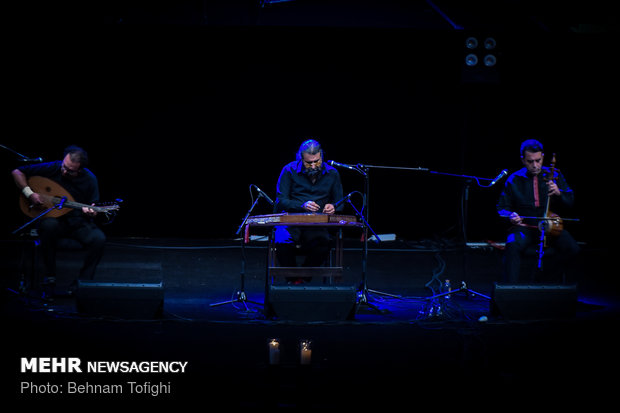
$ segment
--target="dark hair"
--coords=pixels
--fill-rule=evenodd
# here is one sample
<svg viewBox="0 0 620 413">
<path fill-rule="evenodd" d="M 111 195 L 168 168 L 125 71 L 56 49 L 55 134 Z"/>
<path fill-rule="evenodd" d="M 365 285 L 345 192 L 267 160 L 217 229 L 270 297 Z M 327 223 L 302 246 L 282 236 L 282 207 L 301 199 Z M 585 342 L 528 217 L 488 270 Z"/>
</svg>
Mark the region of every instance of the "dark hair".
<svg viewBox="0 0 620 413">
<path fill-rule="evenodd" d="M 75 145 L 71 145 L 65 148 L 63 158 L 70 154 L 70 159 L 74 162 L 80 163 L 80 168 L 84 168 L 88 163 L 88 155 L 86 151 L 82 148 Z"/>
<path fill-rule="evenodd" d="M 543 145 L 538 140 L 532 139 L 526 139 L 521 145 L 520 150 L 521 156 L 524 156 L 525 152 L 530 152 L 534 153 L 539 152 L 543 152 Z"/>
<path fill-rule="evenodd" d="M 312 139 L 308 139 L 302 143 L 297 153 L 297 160 L 301 160 L 303 156 L 303 153 L 308 153 L 313 155 L 319 153 L 321 154 L 321 157 L 323 157 L 323 151 L 318 141 Z"/>
</svg>

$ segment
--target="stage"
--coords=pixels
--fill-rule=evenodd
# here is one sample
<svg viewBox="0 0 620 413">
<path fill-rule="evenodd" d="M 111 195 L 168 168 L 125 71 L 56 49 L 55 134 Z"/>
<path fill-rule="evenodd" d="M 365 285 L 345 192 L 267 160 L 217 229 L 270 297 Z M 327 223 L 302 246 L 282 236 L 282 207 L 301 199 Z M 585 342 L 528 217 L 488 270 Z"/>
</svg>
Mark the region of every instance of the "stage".
<svg viewBox="0 0 620 413">
<path fill-rule="evenodd" d="M 128 309 L 126 316 L 83 313 L 66 290 L 80 267 L 80 251 L 59 252 L 59 276 L 52 300 L 40 300 L 40 287 L 19 291 L 20 255 L 29 251 L 29 244 L 15 240 L 3 242 L 3 335 L 5 339 L 5 391 L 13 400 L 50 402 L 111 400 L 171 403 L 178 406 L 196 402 L 203 408 L 384 407 L 435 403 L 440 406 L 490 405 L 504 399 L 504 403 L 570 404 L 580 398 L 596 405 L 612 386 L 609 376 L 617 365 L 618 338 L 613 328 L 617 324 L 620 307 L 617 280 L 610 280 L 606 251 L 585 245 L 574 273 L 578 296 L 574 314 L 567 317 L 547 317 L 511 320 L 490 311 L 490 297 L 501 273 L 501 250 L 484 243 L 470 243 L 467 248 L 445 241 L 412 242 L 400 240 L 369 245 L 366 277 L 367 301 L 358 295 L 352 316 L 344 319 L 299 321 L 264 314 L 266 242 L 253 240 L 242 250 L 240 240 L 223 240 L 110 238 L 95 281 L 102 284 L 131 283 L 150 285 L 162 283 L 163 311 L 138 319 Z M 132 371 L 115 373 L 85 370 L 92 362 L 187 362 L 183 372 Z M 78 358 L 83 368 L 81 373 L 20 371 L 20 360 L 40 357 Z M 345 239 L 345 271 L 339 286 L 363 286 L 360 241 Z M 429 300 L 449 278 L 454 289 L 449 299 Z M 301 364 L 300 341 L 311 340 L 310 362 Z M 238 297 L 244 268 L 244 291 L 249 301 L 213 305 Z M 270 356 L 270 340 L 279 340 L 278 364 Z M 464 281 L 468 290 L 458 290 Z"/>
<path fill-rule="evenodd" d="M 14 411 L 42 401 L 45 408 L 99 407 L 101 401 L 138 402 L 140 410 L 165 407 L 198 409 L 315 408 L 438 410 L 501 410 L 520 407 L 560 410 L 561 404 L 594 411 L 616 392 L 620 287 L 611 253 L 616 237 L 601 224 L 601 195 L 608 195 L 612 164 L 599 156 L 606 146 L 618 112 L 607 102 L 618 92 L 617 17 L 604 3 L 588 1 L 560 8 L 527 1 L 207 1 L 105 2 L 103 28 L 77 36 L 63 24 L 83 20 L 66 12 L 37 21 L 32 8 L 12 15 L 35 17 L 32 29 L 43 28 L 45 37 L 12 29 L 7 62 L 14 87 L 8 94 L 7 130 L 16 131 L 2 142 L 0 185 L 7 195 L 0 207 L 0 273 L 2 284 L 3 401 Z M 320 141 L 329 162 L 367 167 L 366 175 L 339 167 L 344 193 L 355 194 L 343 214 L 364 209 L 369 224 L 378 234 L 396 234 L 395 241 L 371 242 L 364 267 L 359 229 L 345 233 L 343 276 L 338 284 L 321 284 L 280 291 L 286 297 L 313 298 L 300 308 L 285 300 L 282 308 L 266 301 L 266 242 L 255 238 L 244 248 L 233 235 L 261 189 L 274 200 L 281 168 L 295 159 L 301 142 L 311 138 Z M 539 138 L 576 194 L 576 206 L 568 212 L 552 210 L 568 220 L 567 229 L 583 248 L 564 285 L 575 287 L 568 316 L 537 311 L 557 309 L 554 285 L 548 299 L 520 306 L 535 317 L 509 317 L 489 301 L 502 274 L 502 251 L 484 240 L 505 241 L 507 223 L 495 210 L 506 176 L 522 168 L 519 146 L 526 138 Z M 124 200 L 114 223 L 102 227 L 108 240 L 94 283 L 78 290 L 91 296 L 66 293 L 81 266 L 82 251 L 59 251 L 55 291 L 42 287 L 38 278 L 31 281 L 33 242 L 13 232 L 26 222 L 17 205 L 19 191 L 10 172 L 24 164 L 62 160 L 63 148 L 75 144 L 89 151 L 89 169 L 98 177 L 101 202 Z M 273 206 L 262 199 L 251 214 L 273 214 Z M 454 292 L 434 300 L 448 278 Z M 116 308 L 118 314 L 98 314 L 104 304 Z M 242 285 L 247 302 L 236 302 Z M 337 298 L 325 308 L 326 295 Z M 139 295 L 147 301 L 135 307 Z"/>
</svg>

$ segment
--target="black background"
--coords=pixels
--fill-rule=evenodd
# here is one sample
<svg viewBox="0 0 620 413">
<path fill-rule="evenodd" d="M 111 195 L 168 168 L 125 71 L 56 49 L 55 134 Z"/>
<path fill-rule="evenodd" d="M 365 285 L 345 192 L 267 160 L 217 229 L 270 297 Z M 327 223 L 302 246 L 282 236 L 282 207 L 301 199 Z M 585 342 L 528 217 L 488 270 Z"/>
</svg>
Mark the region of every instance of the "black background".
<svg viewBox="0 0 620 413">
<path fill-rule="evenodd" d="M 278 175 L 283 165 L 293 160 L 300 143 L 310 137 L 320 140 L 328 158 L 345 163 L 426 168 L 436 172 L 493 178 L 503 169 L 520 169 L 519 144 L 529 136 L 543 141 L 547 155 L 557 153 L 557 165 L 577 194 L 577 206 L 569 215 L 582 221 L 568 225 L 580 242 L 604 242 L 600 219 L 612 198 L 613 126 L 618 64 L 612 54 L 614 38 L 607 33 L 479 27 L 462 30 L 410 27 L 403 24 L 269 24 L 245 24 L 252 12 L 236 18 L 204 7 L 201 13 L 113 10 L 106 13 L 106 24 L 95 32 L 52 33 L 11 50 L 10 78 L 14 86 L 7 96 L 5 145 L 25 155 L 50 160 L 60 159 L 65 145 L 80 144 L 91 154 L 91 168 L 99 178 L 102 200 L 124 199 L 122 210 L 114 224 L 106 227 L 108 236 L 231 238 L 251 204 L 249 186 L 254 183 L 274 198 Z M 406 239 L 462 237 L 461 217 L 465 179 L 434 173 L 370 168 L 370 224 L 377 233 L 394 233 Z M 488 189 L 469 183 L 467 234 L 469 240 L 503 240 L 505 223 L 496 217 L 495 204 L 504 182 Z M 463 68 L 466 36 L 496 37 L 498 65 L 472 81 Z M 4 194 L 1 233 L 6 237 L 24 221 L 17 207 L 17 192 L 9 172 L 21 163 L 8 151 L 1 152 Z M 345 193 L 363 189 L 363 177 L 349 170 L 341 170 Z M 270 206 L 262 199 L 253 213 L 270 213 Z M 486 81 L 497 74 L 499 82 Z M 352 199 L 361 208 L 361 198 Z"/>
</svg>

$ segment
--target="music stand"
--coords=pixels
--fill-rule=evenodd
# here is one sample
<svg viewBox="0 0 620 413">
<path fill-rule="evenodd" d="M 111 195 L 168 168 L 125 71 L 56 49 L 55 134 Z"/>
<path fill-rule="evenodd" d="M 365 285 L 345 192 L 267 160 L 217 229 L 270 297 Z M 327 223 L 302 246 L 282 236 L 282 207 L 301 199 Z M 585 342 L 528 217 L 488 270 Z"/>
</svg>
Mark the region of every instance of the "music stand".
<svg viewBox="0 0 620 413">
<path fill-rule="evenodd" d="M 235 298 L 226 301 L 209 304 L 213 307 L 226 304 L 241 303 L 245 306 L 245 311 L 250 311 L 246 303 L 250 303 L 261 306 L 265 304 L 249 300 L 248 300 L 244 290 L 245 286 L 245 270 L 246 266 L 245 243 L 245 237 L 241 237 L 241 248 L 242 254 L 240 278 L 240 289 L 235 292 Z M 235 235 L 239 235 L 244 228 L 248 218 L 257 204 L 261 197 L 265 197 L 269 201 L 260 190 L 258 196 L 251 206 L 244 218 Z"/>
</svg>

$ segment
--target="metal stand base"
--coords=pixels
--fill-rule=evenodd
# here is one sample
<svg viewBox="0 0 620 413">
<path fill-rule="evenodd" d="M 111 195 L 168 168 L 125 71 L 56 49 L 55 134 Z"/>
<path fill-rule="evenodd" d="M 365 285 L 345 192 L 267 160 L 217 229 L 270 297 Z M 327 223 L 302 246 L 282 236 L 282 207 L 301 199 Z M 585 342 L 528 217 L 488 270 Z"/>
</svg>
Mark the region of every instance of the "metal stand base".
<svg viewBox="0 0 620 413">
<path fill-rule="evenodd" d="M 433 302 L 440 298 L 445 298 L 453 294 L 463 292 L 469 295 L 475 296 L 479 296 L 490 301 L 491 297 L 475 291 L 469 289 L 463 280 L 461 288 L 457 289 L 434 295 L 425 299 L 428 301 L 428 305 L 425 308 L 425 316 L 433 316 L 440 315 L 441 311 L 438 311 L 442 304 L 434 305 L 433 306 Z M 445 300 L 441 302 L 445 304 L 450 300 Z"/>
<path fill-rule="evenodd" d="M 246 303 L 249 303 L 261 306 L 263 306 L 263 303 L 256 302 L 254 301 L 248 300 L 244 291 L 240 290 L 240 291 L 235 292 L 236 298 L 229 300 L 221 302 L 210 304 L 210 307 L 213 307 L 227 304 L 242 303 L 244 306 L 246 311 L 250 310 L 249 309 Z"/>
</svg>

